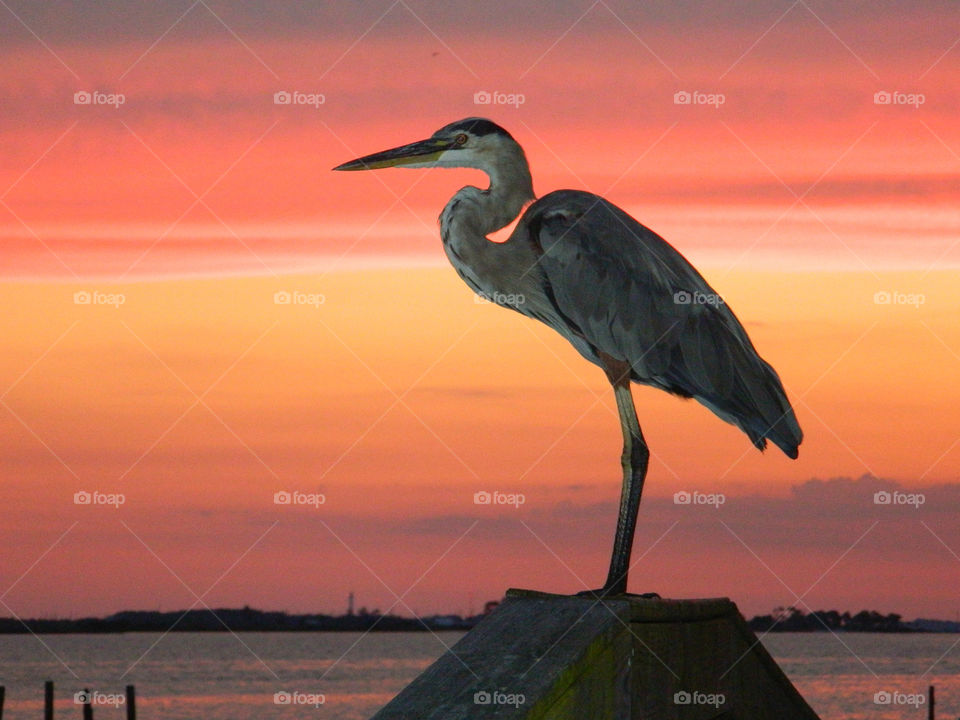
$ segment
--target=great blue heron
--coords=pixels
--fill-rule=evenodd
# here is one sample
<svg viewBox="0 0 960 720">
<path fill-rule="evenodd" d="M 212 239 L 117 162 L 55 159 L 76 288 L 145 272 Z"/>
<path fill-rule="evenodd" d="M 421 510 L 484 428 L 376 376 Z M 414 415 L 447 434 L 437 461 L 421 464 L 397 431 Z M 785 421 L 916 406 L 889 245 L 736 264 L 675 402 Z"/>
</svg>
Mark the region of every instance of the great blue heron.
<svg viewBox="0 0 960 720">
<path fill-rule="evenodd" d="M 623 436 L 623 479 L 617 526 L 607 581 L 598 593 L 609 595 L 626 592 L 633 536 L 650 454 L 637 419 L 629 382 L 648 384 L 684 398 L 695 398 L 722 419 L 741 428 L 757 448 L 764 450 L 768 438 L 790 457 L 796 459 L 802 433 L 776 371 L 760 357 L 734 313 L 688 261 L 665 240 L 606 199 L 585 191 L 559 190 L 535 200 L 529 168 L 523 149 L 505 129 L 485 118 L 469 118 L 446 125 L 429 138 L 344 163 L 334 170 L 369 170 L 390 167 L 463 167 L 484 170 L 491 182 L 486 190 L 467 185 L 455 194 L 440 214 L 440 232 L 445 252 L 459 275 L 476 293 L 548 325 L 565 337 L 581 355 L 604 370 L 615 394 Z M 492 242 L 486 236 L 510 224 L 529 203 L 507 242 Z"/>
</svg>

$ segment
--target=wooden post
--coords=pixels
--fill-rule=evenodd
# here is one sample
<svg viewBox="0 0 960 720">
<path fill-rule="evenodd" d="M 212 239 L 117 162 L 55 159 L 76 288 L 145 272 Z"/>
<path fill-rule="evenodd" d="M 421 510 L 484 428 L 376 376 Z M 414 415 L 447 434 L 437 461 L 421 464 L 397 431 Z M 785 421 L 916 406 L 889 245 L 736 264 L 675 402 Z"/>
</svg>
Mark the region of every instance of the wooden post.
<svg viewBox="0 0 960 720">
<path fill-rule="evenodd" d="M 5 696 L 5 687 L 0 685 L 0 720 L 2 720 L 3 711 Z"/>
<path fill-rule="evenodd" d="M 933 685 L 930 685 L 928 689 L 928 720 L 935 720 L 935 690 Z"/>
<path fill-rule="evenodd" d="M 53 720 L 54 714 L 54 685 L 52 680 L 46 680 L 44 686 L 44 716 L 45 720 Z"/>
<path fill-rule="evenodd" d="M 93 720 L 93 710 L 91 702 L 92 698 L 90 690 L 85 687 L 83 691 L 84 695 L 84 702 L 82 708 L 83 716 L 83 720 Z"/>
<path fill-rule="evenodd" d="M 512 589 L 503 603 L 374 716 L 374 720 L 491 720 L 509 717 L 513 720 L 619 720 L 711 718 L 762 720 L 820 720 L 746 624 L 735 605 L 727 599 L 667 600 L 620 596 L 601 602 L 592 598 L 553 595 Z"/>
<path fill-rule="evenodd" d="M 135 689 L 133 685 L 127 685 L 125 690 L 126 694 L 126 716 L 127 720 L 136 720 L 135 694 Z"/>
</svg>

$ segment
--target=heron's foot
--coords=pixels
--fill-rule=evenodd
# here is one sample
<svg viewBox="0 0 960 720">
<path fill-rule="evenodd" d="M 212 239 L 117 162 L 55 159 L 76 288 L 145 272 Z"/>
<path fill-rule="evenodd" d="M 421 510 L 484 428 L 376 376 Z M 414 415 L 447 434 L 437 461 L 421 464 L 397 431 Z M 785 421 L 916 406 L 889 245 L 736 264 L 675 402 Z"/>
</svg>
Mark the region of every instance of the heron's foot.
<svg viewBox="0 0 960 720">
<path fill-rule="evenodd" d="M 612 597 L 621 596 L 626 594 L 626 582 L 623 581 L 613 584 L 608 583 L 605 587 L 593 590 L 587 590 L 576 593 L 576 597 L 584 597 L 599 600 Z"/>
<path fill-rule="evenodd" d="M 655 592 L 647 592 L 638 594 L 626 592 L 625 588 L 620 588 L 614 587 L 612 588 L 602 588 L 594 590 L 587 590 L 576 593 L 575 596 L 580 597 L 591 598 L 597 600 L 622 596 L 647 599 L 661 599 L 661 596 Z"/>
</svg>

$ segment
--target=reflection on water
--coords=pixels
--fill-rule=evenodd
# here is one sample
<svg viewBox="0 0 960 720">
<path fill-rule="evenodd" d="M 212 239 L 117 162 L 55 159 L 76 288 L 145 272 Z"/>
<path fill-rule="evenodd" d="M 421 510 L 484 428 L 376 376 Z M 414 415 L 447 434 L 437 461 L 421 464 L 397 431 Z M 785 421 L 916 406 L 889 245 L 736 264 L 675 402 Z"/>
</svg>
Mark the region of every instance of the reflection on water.
<svg viewBox="0 0 960 720">
<path fill-rule="evenodd" d="M 930 634 L 881 634 L 775 633 L 765 637 L 763 642 L 803 695 L 824 720 L 890 720 L 927 718 L 925 696 L 929 685 L 936 685 L 937 718 L 953 720 L 960 715 L 960 635 Z"/>
<path fill-rule="evenodd" d="M 228 634 L 176 633 L 166 635 L 133 633 L 124 635 L 0 636 L 0 684 L 7 686 L 6 720 L 35 720 L 42 710 L 42 680 L 53 679 L 57 685 L 58 715 L 77 716 L 72 693 L 86 687 L 106 693 L 119 693 L 127 683 L 137 685 L 138 717 L 147 720 L 269 720 L 273 718 L 309 717 L 314 708 L 322 720 L 361 720 L 369 717 L 459 638 L 462 633 L 372 633 L 246 633 L 236 636 Z M 917 705 L 929 684 L 937 685 L 937 718 L 960 718 L 960 648 L 958 635 L 800 634 L 770 634 L 762 640 L 823 720 L 893 720 L 926 717 L 926 707 Z M 122 708 L 105 705 L 95 709 L 98 720 L 124 717 Z M 288 705 L 275 703 L 279 700 L 306 706 L 292 711 Z"/>
</svg>

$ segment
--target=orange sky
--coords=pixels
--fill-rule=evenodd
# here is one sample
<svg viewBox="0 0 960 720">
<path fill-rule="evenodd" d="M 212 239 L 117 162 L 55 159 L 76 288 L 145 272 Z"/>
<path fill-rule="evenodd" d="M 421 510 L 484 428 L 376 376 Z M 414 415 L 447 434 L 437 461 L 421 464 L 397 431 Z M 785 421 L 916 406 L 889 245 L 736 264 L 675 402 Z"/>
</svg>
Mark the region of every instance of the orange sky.
<svg viewBox="0 0 960 720">
<path fill-rule="evenodd" d="M 252 3 L 198 5 L 163 35 L 184 11 L 133 4 L 129 18 L 47 14 L 13 2 L 3 31 L 0 202 L 5 351 L 0 359 L 1 499 L 15 511 L 0 532 L 2 614 L 75 615 L 131 608 L 186 608 L 229 568 L 204 601 L 295 610 L 339 610 L 351 588 L 365 605 L 386 608 L 415 583 L 396 612 L 476 609 L 511 585 L 571 592 L 604 576 L 615 516 L 620 441 L 612 399 L 601 374 L 548 329 L 475 300 L 442 258 L 435 218 L 456 187 L 483 181 L 470 170 L 338 175 L 328 168 L 358 155 L 426 136 L 452 119 L 482 113 L 505 125 L 527 149 L 538 194 L 560 187 L 589 188 L 624 206 L 682 250 L 735 309 L 762 354 L 780 371 L 806 434 L 799 461 L 754 451 L 742 434 L 697 405 L 637 387 L 638 414 L 654 454 L 636 548 L 639 564 L 630 588 L 678 596 L 729 595 L 750 613 L 791 602 L 832 567 L 804 600 L 812 605 L 953 617 L 960 551 L 958 263 L 960 256 L 957 18 L 938 2 L 863 18 L 826 6 L 752 3 L 753 12 L 655 9 L 561 3 L 551 13 L 508 3 L 500 18 L 428 4 L 364 4 L 305 15 Z M 919 510 L 875 506 L 873 492 L 898 487 L 926 494 Z M 518 510 L 474 506 L 474 491 L 521 491 L 528 501 Z M 687 489 L 728 495 L 720 510 L 675 506 L 672 493 Z M 298 489 L 327 496 L 319 510 L 276 506 L 273 492 Z M 120 509 L 74 505 L 74 492 L 123 492 Z M 272 104 L 282 89 L 324 94 L 320 108 Z M 74 105 L 75 91 L 124 93 L 121 107 Z M 521 107 L 474 105 L 480 89 L 524 94 Z M 677 91 L 723 93 L 721 108 L 674 104 Z M 874 104 L 875 92 L 921 93 L 919 106 Z M 301 292 L 317 304 L 276 305 L 276 292 Z M 74 303 L 77 293 L 94 293 L 92 305 Z"/>
</svg>

